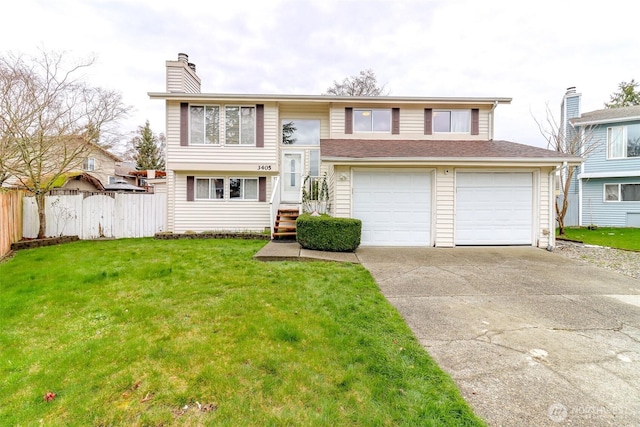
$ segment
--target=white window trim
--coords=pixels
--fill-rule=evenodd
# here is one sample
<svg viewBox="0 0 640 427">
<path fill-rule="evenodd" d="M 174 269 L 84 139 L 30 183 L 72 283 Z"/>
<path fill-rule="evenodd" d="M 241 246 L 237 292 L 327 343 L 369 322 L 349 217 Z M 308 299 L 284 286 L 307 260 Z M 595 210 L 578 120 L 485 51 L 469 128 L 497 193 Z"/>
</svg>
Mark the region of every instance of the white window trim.
<svg viewBox="0 0 640 427">
<path fill-rule="evenodd" d="M 87 157 L 86 160 L 86 168 L 84 162 L 83 163 L 83 170 L 89 172 L 93 172 L 97 169 L 96 166 L 96 159 L 93 157 Z"/>
<path fill-rule="evenodd" d="M 628 127 L 636 124 L 633 123 L 619 126 L 610 126 L 606 128 L 605 141 L 605 150 L 606 160 L 636 160 L 640 158 L 639 156 L 632 157 L 628 156 L 628 148 L 627 144 L 628 132 Z M 616 129 L 621 127 L 622 131 L 622 141 L 624 153 L 624 156 L 618 157 L 614 157 L 610 155 L 611 151 L 610 146 L 609 134 L 612 129 Z"/>
<path fill-rule="evenodd" d="M 194 177 L 194 187 L 193 192 L 194 200 L 199 201 L 211 201 L 222 202 L 226 200 L 227 194 L 227 185 L 226 178 L 217 176 L 216 177 L 204 176 L 200 176 L 198 177 Z M 210 186 L 211 186 L 211 180 L 215 180 L 217 179 L 222 180 L 223 196 L 222 198 L 198 198 L 197 185 L 198 180 L 205 180 L 209 180 Z M 209 195 L 211 192 L 211 188 L 209 190 Z"/>
<path fill-rule="evenodd" d="M 228 194 L 228 200 L 234 202 L 238 201 L 239 202 L 254 202 L 259 201 L 260 194 L 259 181 L 259 177 L 241 176 L 228 176 L 228 185 L 229 189 Z M 248 199 L 244 198 L 244 192 L 245 188 L 244 181 L 247 180 L 252 180 L 256 181 L 256 199 Z M 238 198 L 231 198 L 231 180 L 235 179 L 243 180 L 243 183 L 241 187 L 242 191 L 242 197 Z"/>
<path fill-rule="evenodd" d="M 221 123 L 223 124 L 222 129 L 224 133 L 224 145 L 227 145 L 235 147 L 256 147 L 257 137 L 257 108 L 255 104 L 249 105 L 245 105 L 229 104 L 223 106 L 222 109 L 224 111 L 223 116 Z M 254 122 L 253 131 L 253 144 L 245 144 L 241 143 L 242 139 L 242 127 L 241 114 L 242 108 L 253 108 L 253 118 Z M 227 108 L 230 107 L 238 107 L 238 118 L 239 122 L 238 127 L 238 143 L 227 143 L 227 131 L 226 122 Z"/>
<path fill-rule="evenodd" d="M 189 132 L 188 136 L 189 140 L 188 144 L 195 146 L 221 146 L 221 128 L 220 124 L 222 123 L 221 117 L 222 119 L 222 106 L 218 104 L 189 104 L 189 113 L 188 117 L 189 125 Z M 218 143 L 207 143 L 206 132 L 206 107 L 218 107 Z M 203 120 L 203 143 L 197 143 L 192 141 L 192 136 L 191 132 L 192 128 L 191 115 L 191 107 L 203 107 L 205 108 Z"/>
<path fill-rule="evenodd" d="M 472 118 L 471 109 L 433 109 L 434 116 L 432 119 L 432 134 L 450 134 L 467 135 L 471 135 L 471 124 Z M 454 111 L 464 111 L 468 112 L 469 117 L 468 126 L 468 131 L 461 132 L 445 131 L 435 131 L 435 113 L 440 112 L 447 112 L 451 113 L 450 118 L 449 128 L 451 129 L 451 121 Z"/>
<path fill-rule="evenodd" d="M 632 200 L 622 200 L 622 191 L 621 189 L 622 185 L 640 185 L 640 182 L 626 182 L 622 183 L 603 183 L 603 203 L 640 203 L 640 200 L 636 201 Z M 617 192 L 617 200 L 606 200 L 606 187 L 609 186 L 613 186 L 613 185 L 617 186 L 618 191 Z"/>
<path fill-rule="evenodd" d="M 354 108 L 352 112 L 353 116 L 352 120 L 353 122 L 353 133 L 358 133 L 363 134 L 368 133 L 387 134 L 391 134 L 393 125 L 392 120 L 393 122 L 393 113 L 391 108 Z M 373 111 L 384 111 L 389 113 L 389 130 L 377 131 L 373 129 L 373 119 L 371 125 L 371 130 L 363 131 L 356 130 L 356 113 L 359 111 L 370 111 L 373 116 Z"/>
</svg>

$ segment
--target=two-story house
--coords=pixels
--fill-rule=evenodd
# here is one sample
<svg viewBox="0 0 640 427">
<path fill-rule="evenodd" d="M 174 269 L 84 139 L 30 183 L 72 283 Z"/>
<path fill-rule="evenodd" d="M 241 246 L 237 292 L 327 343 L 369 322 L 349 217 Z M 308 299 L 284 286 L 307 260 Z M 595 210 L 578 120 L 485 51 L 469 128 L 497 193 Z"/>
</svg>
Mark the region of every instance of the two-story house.
<svg viewBox="0 0 640 427">
<path fill-rule="evenodd" d="M 168 229 L 173 232 L 221 230 L 263 230 L 273 227 L 274 213 L 282 206 L 299 206 L 305 176 L 327 176 L 329 214 L 334 216 L 359 218 L 363 222 L 362 245 L 401 246 L 512 245 L 553 246 L 555 223 L 553 205 L 555 173 L 564 163 L 579 164 L 580 158 L 536 147 L 505 141 L 494 141 L 494 115 L 498 105 L 510 103 L 510 98 L 495 97 L 469 98 L 380 96 L 370 97 L 200 93 L 201 81 L 186 54 L 178 54 L 178 61 L 166 61 L 167 91 L 149 93 L 150 98 L 164 100 L 166 104 Z"/>
<path fill-rule="evenodd" d="M 562 108 L 563 120 L 566 132 L 588 132 L 585 144 L 589 151 L 574 177 L 570 190 L 571 197 L 578 203 L 577 225 L 588 225 L 626 227 L 640 227 L 640 106 L 605 109 L 581 113 L 580 108 L 581 94 L 576 92 L 575 88 L 569 88 L 563 99 Z"/>
</svg>

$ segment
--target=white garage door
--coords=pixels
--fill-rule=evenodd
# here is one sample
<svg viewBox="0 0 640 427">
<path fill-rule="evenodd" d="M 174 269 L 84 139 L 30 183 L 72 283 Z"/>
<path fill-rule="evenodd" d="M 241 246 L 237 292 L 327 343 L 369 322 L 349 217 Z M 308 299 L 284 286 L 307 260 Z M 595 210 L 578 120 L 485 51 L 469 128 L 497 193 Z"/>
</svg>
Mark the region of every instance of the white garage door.
<svg viewBox="0 0 640 427">
<path fill-rule="evenodd" d="M 456 216 L 455 245 L 497 245 L 532 244 L 533 207 L 533 178 L 531 173 L 484 173 L 458 172 L 456 176 Z"/>
<path fill-rule="evenodd" d="M 431 241 L 430 234 L 431 212 L 431 178 L 429 172 L 387 171 L 354 171 L 353 194 L 353 217 L 362 220 L 362 235 L 361 244 L 371 246 L 429 246 Z"/>
</svg>

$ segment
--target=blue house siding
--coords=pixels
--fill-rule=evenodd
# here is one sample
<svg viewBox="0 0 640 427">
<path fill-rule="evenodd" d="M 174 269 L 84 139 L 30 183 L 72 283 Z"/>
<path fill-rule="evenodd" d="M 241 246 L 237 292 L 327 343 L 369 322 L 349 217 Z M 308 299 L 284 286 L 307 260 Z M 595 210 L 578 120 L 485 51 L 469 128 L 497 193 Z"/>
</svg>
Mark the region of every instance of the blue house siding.
<svg viewBox="0 0 640 427">
<path fill-rule="evenodd" d="M 585 173 L 616 172 L 637 172 L 640 176 L 640 157 L 635 157 L 623 159 L 613 159 L 607 160 L 606 155 L 607 128 L 611 127 L 628 125 L 634 122 L 619 123 L 600 125 L 594 128 L 592 137 L 598 144 L 596 149 L 592 151 L 585 161 L 583 168 Z"/>
<path fill-rule="evenodd" d="M 582 225 L 612 226 L 616 227 L 639 226 L 635 223 L 640 213 L 640 202 L 604 202 L 604 184 L 629 183 L 636 183 L 640 184 L 640 177 L 635 178 L 613 178 L 583 179 L 582 188 Z"/>
</svg>

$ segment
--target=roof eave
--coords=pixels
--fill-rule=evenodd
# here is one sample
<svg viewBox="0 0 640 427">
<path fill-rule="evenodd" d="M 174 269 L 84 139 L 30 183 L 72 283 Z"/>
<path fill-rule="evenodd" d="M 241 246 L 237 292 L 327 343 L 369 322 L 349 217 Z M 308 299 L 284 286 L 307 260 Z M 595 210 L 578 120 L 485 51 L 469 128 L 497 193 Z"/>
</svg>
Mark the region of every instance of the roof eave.
<svg viewBox="0 0 640 427">
<path fill-rule="evenodd" d="M 247 101 L 290 101 L 313 102 L 356 103 L 385 103 L 400 102 L 409 104 L 414 103 L 420 104 L 425 103 L 448 103 L 471 104 L 511 104 L 512 98 L 505 97 L 420 97 L 398 96 L 376 96 L 356 97 L 346 96 L 312 95 L 252 94 L 197 93 L 171 92 L 148 92 L 148 96 L 152 99 L 179 100 L 199 100 L 212 99 L 230 101 L 238 100 Z"/>
<path fill-rule="evenodd" d="M 583 158 L 569 157 L 547 158 L 530 158 L 520 157 L 516 158 L 496 157 L 427 157 L 423 158 L 409 157 L 349 157 L 321 156 L 321 160 L 328 162 L 339 163 L 373 162 L 386 163 L 413 163 L 436 164 L 450 164 L 455 163 L 459 164 L 470 163 L 490 163 L 511 164 L 515 163 L 522 164 L 528 164 L 532 163 L 539 164 L 559 165 L 566 163 L 571 166 L 578 166 L 584 162 Z"/>
</svg>

